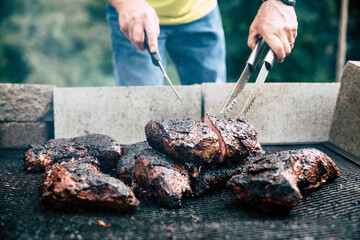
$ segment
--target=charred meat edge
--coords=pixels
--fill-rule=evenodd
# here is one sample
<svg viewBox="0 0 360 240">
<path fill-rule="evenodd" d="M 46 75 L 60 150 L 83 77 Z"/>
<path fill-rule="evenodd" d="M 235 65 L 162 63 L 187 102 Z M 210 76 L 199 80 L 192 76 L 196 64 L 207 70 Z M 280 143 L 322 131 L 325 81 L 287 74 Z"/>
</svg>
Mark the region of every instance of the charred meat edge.
<svg viewBox="0 0 360 240">
<path fill-rule="evenodd" d="M 135 211 L 139 205 L 139 201 L 131 190 L 121 181 L 106 174 L 99 172 L 99 163 L 97 159 L 90 156 L 78 159 L 73 159 L 67 162 L 57 163 L 47 168 L 45 175 L 39 186 L 39 190 L 42 202 L 45 208 L 66 209 L 64 210 L 82 209 L 99 210 L 97 209 L 110 210 L 118 212 L 127 212 L 131 213 Z"/>
<path fill-rule="evenodd" d="M 153 148 L 182 164 L 185 162 L 192 162 L 201 165 L 206 165 L 210 166 L 213 162 L 218 160 L 219 154 L 219 149 L 217 135 L 205 124 L 197 120 L 185 119 L 183 120 L 177 120 L 171 121 L 167 120 L 155 121 L 152 120 L 147 123 L 145 130 L 148 143 Z M 194 134 L 194 130 L 197 134 Z"/>
<path fill-rule="evenodd" d="M 334 162 L 324 153 L 316 149 L 308 148 L 295 150 L 285 151 L 257 156 L 249 157 L 249 162 L 245 165 L 240 174 L 234 176 L 228 181 L 227 185 L 233 192 L 237 199 L 246 203 L 257 206 L 266 211 L 281 209 L 289 210 L 299 203 L 302 197 L 301 192 L 306 192 L 314 190 L 327 182 L 341 176 Z"/>
<path fill-rule="evenodd" d="M 49 140 L 45 145 L 39 146 L 35 146 L 31 145 L 24 155 L 24 168 L 29 172 L 44 172 L 47 167 L 55 163 L 69 160 L 73 158 L 77 159 L 81 157 L 90 156 L 96 157 L 100 162 L 100 167 L 102 171 L 109 172 L 116 167 L 117 160 L 121 155 L 121 148 L 120 144 L 110 137 L 102 134 L 91 134 L 72 138 L 58 138 Z"/>
<path fill-rule="evenodd" d="M 187 171 L 180 165 L 167 158 L 153 149 L 146 149 L 136 156 L 135 166 L 133 172 L 133 177 L 137 186 L 137 193 L 144 197 L 153 199 L 160 205 L 166 208 L 180 208 L 183 196 L 191 195 L 192 191 L 190 185 L 190 180 Z"/>
<path fill-rule="evenodd" d="M 132 172 L 134 168 L 135 164 L 135 157 L 145 149 L 151 148 L 147 142 L 148 141 L 143 141 L 145 142 L 140 142 L 122 147 L 123 151 L 123 155 L 119 158 L 117 165 L 116 172 L 116 177 L 121 180 L 126 184 L 129 186 L 134 187 L 133 185 Z"/>
<path fill-rule="evenodd" d="M 220 116 L 215 116 L 208 114 L 206 114 L 203 119 L 203 122 L 209 126 L 218 137 L 220 154 L 219 162 L 229 161 L 230 162 L 234 162 L 244 161 L 247 156 L 263 151 L 262 150 L 260 145 L 257 141 L 257 133 L 252 125 L 245 120 L 240 118 L 238 119 L 233 119 L 227 118 Z M 232 128 L 237 128 L 238 131 L 232 131 Z M 224 136 L 227 136 L 225 141 Z"/>
</svg>

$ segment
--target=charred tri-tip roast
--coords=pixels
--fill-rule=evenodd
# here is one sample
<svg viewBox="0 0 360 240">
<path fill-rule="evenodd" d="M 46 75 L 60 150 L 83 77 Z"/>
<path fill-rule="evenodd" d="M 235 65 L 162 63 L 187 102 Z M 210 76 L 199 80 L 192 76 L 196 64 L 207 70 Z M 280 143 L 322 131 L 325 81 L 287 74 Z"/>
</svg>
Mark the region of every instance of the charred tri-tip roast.
<svg viewBox="0 0 360 240">
<path fill-rule="evenodd" d="M 31 146 L 29 150 L 25 153 L 24 162 L 25 169 L 30 172 L 43 172 L 46 167 L 58 162 L 67 161 L 72 158 L 77 158 L 87 156 L 92 156 L 97 158 L 100 163 L 100 169 L 105 172 L 107 172 L 115 168 L 118 160 L 121 155 L 121 149 L 120 144 L 110 137 L 106 135 L 98 134 L 92 134 L 88 135 L 72 138 L 61 138 L 49 140 L 44 146 Z"/>
<path fill-rule="evenodd" d="M 327 155 L 316 149 L 303 149 L 287 151 L 256 156 L 248 158 L 248 162 L 244 165 L 240 173 L 234 176 L 228 181 L 227 185 L 235 195 L 236 199 L 247 204 L 252 205 L 261 209 L 269 211 L 276 210 L 289 210 L 299 203 L 302 198 L 301 191 L 305 192 L 316 188 L 330 180 L 334 179 L 340 175 L 335 164 Z"/>
<path fill-rule="evenodd" d="M 133 170 L 133 177 L 138 187 L 137 191 L 144 196 L 152 198 L 160 205 L 167 208 L 179 208 L 181 205 L 181 201 L 184 196 L 192 194 L 192 191 L 190 185 L 190 180 L 187 171 L 181 166 L 152 149 L 145 149 L 136 157 L 135 166 Z"/>
<path fill-rule="evenodd" d="M 199 121 L 190 119 L 183 120 L 175 120 L 149 121 L 145 127 L 145 131 L 148 143 L 153 148 L 180 162 L 189 161 L 198 164 L 211 164 L 219 158 L 219 148 L 218 139 L 215 133 L 205 124 Z"/>
<path fill-rule="evenodd" d="M 248 156 L 262 150 L 260 145 L 257 140 L 257 133 L 252 125 L 245 120 L 240 118 L 236 119 L 230 119 L 225 117 L 206 114 L 203 120 L 215 133 L 218 137 L 220 150 L 219 162 L 238 162 L 244 159 Z"/>
<path fill-rule="evenodd" d="M 133 212 L 137 209 L 139 202 L 130 188 L 121 181 L 106 174 L 99 172 L 99 163 L 95 157 L 88 156 L 83 158 L 73 159 L 67 162 L 57 163 L 47 168 L 45 175 L 39 186 L 42 203 L 46 208 L 65 209 L 95 209 L 93 210 L 106 209 L 121 212 Z"/>
<path fill-rule="evenodd" d="M 132 172 L 135 165 L 135 156 L 141 152 L 145 149 L 150 148 L 149 144 L 145 141 L 146 142 L 141 142 L 133 144 L 126 146 L 123 147 L 124 152 L 123 154 L 118 161 L 116 171 L 116 176 L 130 187 L 132 184 Z"/>
<path fill-rule="evenodd" d="M 183 120 L 173 120 L 151 121 L 145 127 L 146 136 L 150 146 L 172 158 L 180 162 L 191 162 L 198 165 L 211 166 L 213 167 L 222 162 L 230 163 L 231 161 L 240 162 L 247 156 L 261 150 L 260 144 L 257 141 L 257 133 L 252 126 L 244 120 L 240 119 L 227 119 L 223 117 L 207 115 L 204 119 L 205 123 L 198 121 L 189 119 Z"/>
</svg>

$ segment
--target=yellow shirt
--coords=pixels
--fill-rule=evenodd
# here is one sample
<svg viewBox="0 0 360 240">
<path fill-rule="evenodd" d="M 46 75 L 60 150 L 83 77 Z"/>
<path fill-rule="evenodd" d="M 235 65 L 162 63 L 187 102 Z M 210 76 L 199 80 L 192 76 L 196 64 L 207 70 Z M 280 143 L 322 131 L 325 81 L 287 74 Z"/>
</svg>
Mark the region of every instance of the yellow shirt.
<svg viewBox="0 0 360 240">
<path fill-rule="evenodd" d="M 217 4 L 217 0 L 146 0 L 155 10 L 160 20 L 160 24 L 168 25 L 181 24 L 188 23 L 199 19 L 209 13 L 215 8 Z"/>
</svg>

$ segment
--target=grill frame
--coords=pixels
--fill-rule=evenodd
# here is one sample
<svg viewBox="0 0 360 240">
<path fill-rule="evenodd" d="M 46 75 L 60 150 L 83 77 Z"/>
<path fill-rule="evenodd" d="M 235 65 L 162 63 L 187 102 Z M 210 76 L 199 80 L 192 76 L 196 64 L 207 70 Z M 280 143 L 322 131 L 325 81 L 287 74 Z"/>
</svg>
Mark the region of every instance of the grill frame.
<svg viewBox="0 0 360 240">
<path fill-rule="evenodd" d="M 317 191 L 304 196 L 303 201 L 288 214 L 273 215 L 264 213 L 246 206 L 237 204 L 232 194 L 226 190 L 208 195 L 203 197 L 185 200 L 181 209 L 173 210 L 163 209 L 147 201 L 141 201 L 140 209 L 133 215 L 124 215 L 111 213 L 78 211 L 70 212 L 47 210 L 43 209 L 40 202 L 37 186 L 44 174 L 27 173 L 23 170 L 22 159 L 24 150 L 0 150 L 0 226 L 0 236 L 4 239 L 87 239 L 160 239 L 169 238 L 178 239 L 195 238 L 218 239 L 254 239 L 265 238 L 269 239 L 286 238 L 334 238 L 349 239 L 358 237 L 360 232 L 360 167 L 340 153 L 330 149 L 326 142 L 322 144 L 276 145 L 264 145 L 264 149 L 269 152 L 307 147 L 314 147 L 328 154 L 338 166 L 341 176 L 333 182 L 322 187 Z M 98 225 L 98 219 L 112 225 L 108 228 Z"/>
</svg>

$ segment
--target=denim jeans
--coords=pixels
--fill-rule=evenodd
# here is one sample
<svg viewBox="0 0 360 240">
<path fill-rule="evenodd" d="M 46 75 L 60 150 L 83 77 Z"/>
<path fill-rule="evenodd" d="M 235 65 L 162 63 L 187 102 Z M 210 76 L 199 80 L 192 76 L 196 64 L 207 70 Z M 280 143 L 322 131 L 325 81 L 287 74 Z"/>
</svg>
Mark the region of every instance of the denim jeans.
<svg viewBox="0 0 360 240">
<path fill-rule="evenodd" d="M 166 67 L 166 50 L 175 64 L 182 84 L 186 85 L 195 84 L 200 84 L 204 82 L 216 82 L 221 83 L 226 81 L 225 48 L 225 41 L 220 12 L 218 6 L 214 10 L 205 16 L 191 23 L 175 25 L 160 25 L 160 34 L 158 38 L 158 49 L 165 69 Z M 109 4 L 107 4 L 106 15 L 110 28 L 115 78 L 117 86 L 163 85 L 163 76 L 159 68 L 154 66 L 147 51 L 140 51 L 130 42 L 120 30 L 117 11 Z"/>
</svg>

